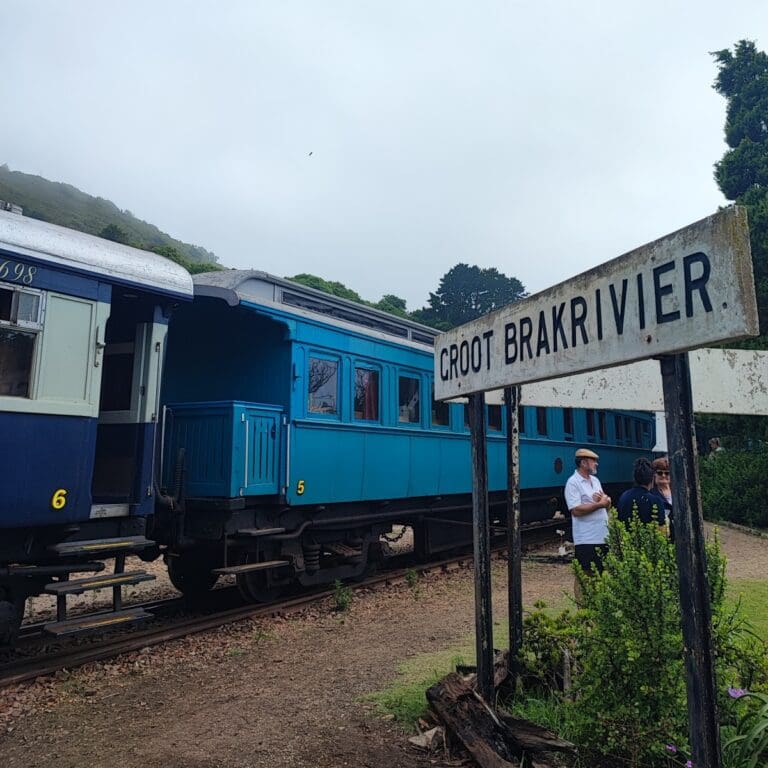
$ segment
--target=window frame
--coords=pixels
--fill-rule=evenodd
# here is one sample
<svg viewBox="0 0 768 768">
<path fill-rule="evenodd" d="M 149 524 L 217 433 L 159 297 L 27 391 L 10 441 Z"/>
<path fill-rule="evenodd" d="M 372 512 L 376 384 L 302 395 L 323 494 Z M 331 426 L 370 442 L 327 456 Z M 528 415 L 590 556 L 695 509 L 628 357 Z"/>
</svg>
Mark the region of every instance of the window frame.
<svg viewBox="0 0 768 768">
<path fill-rule="evenodd" d="M 420 372 L 412 371 L 408 369 L 398 369 L 396 372 L 396 385 L 395 389 L 397 398 L 395 412 L 395 423 L 397 427 L 418 428 L 423 427 L 423 377 Z M 416 421 L 403 421 L 400 417 L 400 381 L 405 378 L 417 381 L 418 403 Z"/>
<path fill-rule="evenodd" d="M 563 425 L 563 432 L 564 440 L 569 441 L 574 441 L 575 435 L 575 413 L 573 407 L 562 407 Z M 570 422 L 570 429 L 568 429 L 568 422 Z M 566 416 L 567 413 L 568 419 Z"/>
<path fill-rule="evenodd" d="M 308 418 L 316 418 L 326 420 L 341 421 L 342 415 L 342 397 L 341 399 L 342 387 L 341 385 L 343 372 L 341 356 L 330 353 L 309 350 L 307 354 L 306 379 L 306 387 L 304 391 L 306 395 L 305 405 L 306 409 L 306 414 Z M 310 376 L 310 372 L 313 359 L 337 364 L 336 365 L 336 395 L 335 408 L 334 412 L 325 412 L 312 410 L 311 405 L 311 393 L 309 392 Z"/>
<path fill-rule="evenodd" d="M 497 435 L 504 435 L 504 412 L 502 404 L 486 404 L 486 424 L 487 432 Z M 499 424 L 498 428 L 491 426 L 491 418 L 490 416 L 492 408 L 498 409 L 498 414 Z"/>
<path fill-rule="evenodd" d="M 537 437 L 549 437 L 549 429 L 547 407 L 535 406 L 536 414 L 536 433 Z M 540 427 L 543 420 L 544 431 L 541 431 Z"/>
<path fill-rule="evenodd" d="M 28 403 L 37 400 L 39 371 L 40 367 L 41 341 L 44 328 L 47 291 L 6 282 L 0 280 L 0 290 L 6 291 L 11 294 L 11 306 L 8 320 L 0 319 L 0 328 L 32 337 L 32 348 L 29 364 L 27 393 L 23 395 L 2 394 L 0 398 L 8 398 L 17 403 Z M 18 320 L 18 306 L 20 294 L 32 295 L 38 297 L 37 316 L 36 320 Z"/>
<path fill-rule="evenodd" d="M 45 307 L 47 292 L 41 289 L 31 288 L 25 286 L 21 286 L 0 281 L 0 290 L 6 290 L 12 294 L 11 307 L 11 318 L 7 320 L 0 319 L 0 326 L 4 327 L 19 328 L 26 331 L 33 331 L 38 332 L 42 331 L 44 327 Z M 18 314 L 18 296 L 21 294 L 33 295 L 39 297 L 37 320 L 31 321 L 20 321 L 13 318 L 14 313 Z"/>
<path fill-rule="evenodd" d="M 429 424 L 430 429 L 434 429 L 442 431 L 451 429 L 451 403 L 444 401 L 437 402 L 434 397 L 435 391 L 434 381 L 432 379 L 430 382 L 431 388 L 430 415 Z M 445 408 L 446 420 L 445 424 L 439 424 L 434 421 L 435 405 L 438 405 Z"/>
<path fill-rule="evenodd" d="M 617 444 L 622 445 L 625 443 L 624 426 L 623 416 L 619 414 L 613 413 L 614 419 L 614 436 Z"/>
<path fill-rule="evenodd" d="M 368 425 L 382 423 L 382 410 L 383 401 L 382 394 L 383 374 L 381 366 L 367 361 L 353 359 L 352 364 L 351 387 L 351 401 L 350 414 L 352 423 Z M 357 370 L 369 371 L 368 372 L 377 374 L 377 401 L 376 405 L 377 415 L 375 419 L 370 419 L 356 416 L 355 409 L 357 378 Z"/>
</svg>

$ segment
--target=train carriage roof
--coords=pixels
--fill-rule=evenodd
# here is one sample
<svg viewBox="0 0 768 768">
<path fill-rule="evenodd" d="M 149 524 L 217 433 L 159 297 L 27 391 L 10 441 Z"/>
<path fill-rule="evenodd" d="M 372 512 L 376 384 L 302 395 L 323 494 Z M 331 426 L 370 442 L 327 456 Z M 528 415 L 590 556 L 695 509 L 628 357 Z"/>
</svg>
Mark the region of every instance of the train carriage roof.
<svg viewBox="0 0 768 768">
<path fill-rule="evenodd" d="M 195 295 L 221 298 L 233 307 L 243 302 L 251 303 L 336 326 L 405 343 L 412 343 L 422 347 L 432 347 L 438 331 L 428 326 L 302 285 L 261 271 L 251 270 L 227 270 L 197 274 L 193 277 Z"/>
<path fill-rule="evenodd" d="M 105 278 L 111 282 L 125 283 L 181 297 L 190 297 L 194 294 L 191 276 L 183 267 L 160 255 L 66 228 L 13 213 L 0 211 L 0 249 L 48 263 Z"/>
</svg>

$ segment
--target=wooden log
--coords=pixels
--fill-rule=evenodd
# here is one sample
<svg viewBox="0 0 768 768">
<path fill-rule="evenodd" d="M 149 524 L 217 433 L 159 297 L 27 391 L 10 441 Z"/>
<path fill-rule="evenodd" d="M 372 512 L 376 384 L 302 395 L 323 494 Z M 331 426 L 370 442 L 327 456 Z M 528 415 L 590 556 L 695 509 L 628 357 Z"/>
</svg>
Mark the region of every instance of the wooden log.
<svg viewBox="0 0 768 768">
<path fill-rule="evenodd" d="M 507 728 L 509 732 L 508 736 L 519 748 L 528 752 L 553 752 L 576 753 L 575 745 L 559 737 L 541 726 L 524 719 L 504 713 L 499 713 L 499 718 Z"/>
<path fill-rule="evenodd" d="M 452 673 L 426 691 L 428 701 L 445 726 L 447 733 L 454 735 L 482 768 L 505 768 L 516 765 L 524 753 L 534 753 L 535 764 L 542 768 L 553 768 L 556 764 L 547 757 L 547 753 L 554 752 L 576 753 L 575 746 L 538 725 L 510 715 L 495 713 L 474 688 L 475 680 Z"/>
<path fill-rule="evenodd" d="M 500 721 L 466 681 L 456 673 L 451 673 L 427 690 L 426 695 L 429 702 L 448 730 L 453 733 L 482 768 L 515 768 L 517 763 L 512 761 L 517 757 L 507 744 L 500 727 Z"/>
</svg>

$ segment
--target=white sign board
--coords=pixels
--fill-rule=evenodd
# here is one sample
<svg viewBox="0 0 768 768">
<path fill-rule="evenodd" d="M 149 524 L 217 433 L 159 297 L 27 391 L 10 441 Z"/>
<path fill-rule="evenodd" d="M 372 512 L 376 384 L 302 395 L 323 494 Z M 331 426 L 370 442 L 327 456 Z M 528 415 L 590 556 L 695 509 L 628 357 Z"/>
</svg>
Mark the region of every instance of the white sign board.
<svg viewBox="0 0 768 768">
<path fill-rule="evenodd" d="M 661 375 L 658 360 L 645 360 L 623 366 L 521 385 L 521 404 L 529 406 L 554 407 L 570 407 L 613 410 L 662 411 L 664 407 Z M 768 351 L 721 349 L 699 349 L 689 352 L 693 410 L 698 413 L 715 414 L 768 415 Z M 486 402 L 493 404 L 503 404 L 503 389 L 486 393 Z"/>
<path fill-rule="evenodd" d="M 758 334 L 758 327 L 746 211 L 739 207 L 731 207 L 522 301 L 512 304 L 437 337 L 435 344 L 435 397 L 440 400 L 511 385 L 546 380 Z"/>
</svg>

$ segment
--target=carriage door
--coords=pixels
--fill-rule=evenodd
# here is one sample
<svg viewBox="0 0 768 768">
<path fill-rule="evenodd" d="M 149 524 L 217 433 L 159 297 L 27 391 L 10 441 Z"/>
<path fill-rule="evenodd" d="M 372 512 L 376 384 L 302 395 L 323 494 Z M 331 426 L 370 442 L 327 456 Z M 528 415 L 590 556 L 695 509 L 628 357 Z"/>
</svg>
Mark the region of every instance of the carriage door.
<svg viewBox="0 0 768 768">
<path fill-rule="evenodd" d="M 112 517 L 129 515 L 132 505 L 152 502 L 152 471 L 159 393 L 162 352 L 167 326 L 152 322 L 156 308 L 130 292 L 116 293 L 113 299 L 112 312 L 106 328 L 103 353 L 103 368 L 93 487 L 93 503 L 91 517 Z"/>
</svg>

